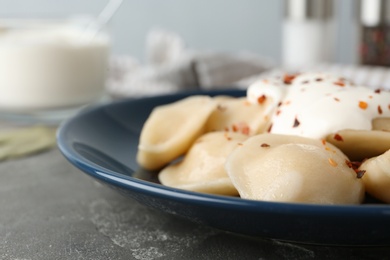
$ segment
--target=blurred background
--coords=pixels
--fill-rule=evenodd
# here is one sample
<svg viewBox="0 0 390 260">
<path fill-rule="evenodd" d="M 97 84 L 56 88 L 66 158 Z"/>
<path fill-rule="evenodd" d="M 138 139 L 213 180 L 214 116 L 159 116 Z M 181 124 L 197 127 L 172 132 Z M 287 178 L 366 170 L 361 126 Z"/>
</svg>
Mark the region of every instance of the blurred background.
<svg viewBox="0 0 390 260">
<path fill-rule="evenodd" d="M 15 114 L 42 119 L 62 119 L 67 117 L 81 106 L 100 101 L 105 98 L 122 98 L 161 94 L 184 90 L 226 88 L 246 88 L 256 80 L 282 73 L 309 71 L 331 72 L 347 78 L 352 78 L 356 83 L 376 88 L 381 87 L 390 88 L 390 73 L 387 68 L 390 64 L 390 0 L 272 0 L 245 0 L 237 1 L 215 0 L 163 0 L 85 0 L 81 1 L 39 0 L 0 0 L 0 97 L 0 115 Z M 70 18 L 74 20 L 61 23 L 54 23 L 49 20 Z M 43 22 L 30 21 L 25 19 L 43 19 Z M 102 22 L 102 14 L 106 14 L 107 22 Z M 74 17 L 83 17 L 75 23 Z M 72 113 L 64 113 L 69 107 Z"/>
<path fill-rule="evenodd" d="M 190 48 L 201 50 L 218 50 L 229 51 L 248 50 L 271 58 L 278 64 L 281 60 L 282 29 L 283 15 L 283 0 L 245 0 L 235 1 L 215 0 L 211 1 L 203 0 L 188 0 L 184 1 L 174 0 L 159 1 L 155 0 L 124 0 L 122 5 L 109 24 L 113 40 L 113 53 L 131 55 L 141 60 L 145 60 L 145 39 L 148 32 L 155 27 L 162 28 L 178 33 Z M 108 1 L 102 0 L 63 1 L 59 0 L 0 0 L 0 17 L 13 15 L 22 16 L 30 16 L 39 15 L 64 17 L 72 14 L 79 13 L 98 15 Z M 337 25 L 336 62 L 349 63 L 356 61 L 355 36 L 353 32 L 355 23 L 353 13 L 353 0 L 335 1 L 335 18 Z"/>
</svg>

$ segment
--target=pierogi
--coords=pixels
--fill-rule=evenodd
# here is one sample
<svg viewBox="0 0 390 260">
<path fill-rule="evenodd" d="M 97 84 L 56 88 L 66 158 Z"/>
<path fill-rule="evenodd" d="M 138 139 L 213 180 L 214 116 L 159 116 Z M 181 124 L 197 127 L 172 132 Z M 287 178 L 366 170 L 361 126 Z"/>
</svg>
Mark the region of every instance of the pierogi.
<svg viewBox="0 0 390 260">
<path fill-rule="evenodd" d="M 247 101 L 245 97 L 240 98 L 216 97 L 213 99 L 218 103 L 217 107 L 210 116 L 206 124 L 206 132 L 217 131 L 226 131 L 239 132 L 248 135 L 252 135 L 264 132 L 269 121 L 269 117 L 268 116 L 270 108 L 273 102 L 270 98 L 266 99 L 266 98 L 259 100 L 257 103 L 253 104 Z"/>
<path fill-rule="evenodd" d="M 261 134 L 248 139 L 229 155 L 226 165 L 226 170 L 233 183 L 242 198 L 256 200 L 286 202 L 328 204 L 360 204 L 364 197 L 364 187 L 362 181 L 356 173 L 349 165 L 349 160 L 338 148 L 324 141 L 295 136 L 272 134 Z"/>
<path fill-rule="evenodd" d="M 355 161 L 362 161 L 362 160 L 380 155 L 390 149 L 390 132 L 378 130 L 357 130 L 347 129 L 336 132 L 338 133 L 331 134 L 326 137 L 326 141 L 336 146 L 348 156 L 350 160 Z"/>
<path fill-rule="evenodd" d="M 207 96 L 192 96 L 182 100 L 169 104 L 156 107 L 152 112 L 145 123 L 141 132 L 137 156 L 137 162 L 144 168 L 150 170 L 160 169 L 165 165 L 186 152 L 195 140 L 197 138 L 204 133 L 205 125 L 206 122 L 216 106 L 216 102 L 211 98 Z"/>
<path fill-rule="evenodd" d="M 355 204 L 362 203 L 366 186 L 368 193 L 385 202 L 390 203 L 390 130 L 390 91 L 375 90 L 355 85 L 346 79 L 322 73 L 303 73 L 298 75 L 287 75 L 275 79 L 261 80 L 248 87 L 246 97 L 237 98 L 226 96 L 194 96 L 155 108 L 145 123 L 141 133 L 137 157 L 138 163 L 144 168 L 150 170 L 160 170 L 159 179 L 162 184 L 173 187 L 193 191 L 224 195 L 238 195 L 243 198 L 257 200 L 325 204 Z M 182 155 L 181 161 L 172 163 Z M 363 160 L 365 162 L 357 169 Z"/>
<path fill-rule="evenodd" d="M 366 189 L 369 194 L 387 203 L 390 203 L 390 150 L 383 154 L 373 158 L 371 158 L 363 162 L 359 169 L 360 171 L 364 172 L 363 180 L 365 184 Z"/>
<path fill-rule="evenodd" d="M 183 160 L 175 164 L 167 166 L 159 174 L 159 180 L 164 185 L 182 189 L 207 193 L 225 195 L 238 195 L 237 189 L 233 185 L 224 168 L 227 156 L 238 146 L 242 145 L 242 142 L 246 140 L 248 136 L 240 133 L 220 132 L 213 132 L 203 135 L 197 139 L 186 155 Z"/>
</svg>

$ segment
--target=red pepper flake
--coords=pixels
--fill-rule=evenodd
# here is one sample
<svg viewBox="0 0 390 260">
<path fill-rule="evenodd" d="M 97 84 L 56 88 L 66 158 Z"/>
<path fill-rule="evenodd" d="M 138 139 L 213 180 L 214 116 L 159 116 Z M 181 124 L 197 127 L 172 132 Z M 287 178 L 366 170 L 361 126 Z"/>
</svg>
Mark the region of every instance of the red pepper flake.
<svg viewBox="0 0 390 260">
<path fill-rule="evenodd" d="M 354 169 L 356 172 L 357 170 L 360 166 L 361 166 L 362 162 L 356 161 L 352 161 L 354 162 L 347 160 L 345 160 L 346 163 L 348 167 Z"/>
<path fill-rule="evenodd" d="M 368 106 L 367 102 L 361 101 L 359 101 L 359 107 L 364 110 L 367 109 Z"/>
<path fill-rule="evenodd" d="M 333 153 L 336 153 L 336 151 L 327 146 L 325 146 L 325 150 Z"/>
<path fill-rule="evenodd" d="M 233 132 L 241 132 L 242 134 L 249 135 L 250 131 L 250 127 L 244 122 L 241 122 L 237 124 L 233 124 L 232 127 Z"/>
<path fill-rule="evenodd" d="M 233 139 L 229 136 L 228 137 L 228 132 L 225 132 L 224 137 L 225 135 L 225 138 L 229 141 Z"/>
<path fill-rule="evenodd" d="M 291 102 L 292 101 L 288 100 L 284 102 L 285 105 L 289 105 Z M 390 106 L 390 105 L 389 104 L 389 106 Z"/>
<path fill-rule="evenodd" d="M 325 139 L 321 139 L 322 145 L 326 145 L 326 140 Z"/>
<path fill-rule="evenodd" d="M 314 80 L 318 82 L 320 82 L 324 80 L 322 78 L 318 78 Z"/>
<path fill-rule="evenodd" d="M 266 101 L 267 97 L 265 95 L 261 95 L 263 96 L 258 97 L 257 102 L 260 104 L 262 104 Z"/>
<path fill-rule="evenodd" d="M 269 147 L 270 147 L 270 145 L 265 143 L 264 143 L 260 145 L 262 146 L 260 147 L 266 147 L 264 148 Z"/>
<path fill-rule="evenodd" d="M 266 78 L 265 80 L 264 78 L 263 83 L 267 84 L 269 82 Z"/>
<path fill-rule="evenodd" d="M 285 74 L 283 78 L 283 81 L 284 83 L 289 85 L 290 84 L 291 84 L 294 79 L 295 79 L 296 75 L 292 74 Z"/>
<path fill-rule="evenodd" d="M 336 97 L 334 97 L 334 100 L 338 102 L 340 101 L 340 99 Z"/>
<path fill-rule="evenodd" d="M 374 91 L 376 94 L 380 94 L 381 93 L 381 89 L 377 89 Z"/>
<path fill-rule="evenodd" d="M 277 117 L 279 114 L 280 116 L 281 110 L 277 110 L 276 113 Z"/>
<path fill-rule="evenodd" d="M 356 170 L 356 175 L 358 179 L 362 178 L 364 175 L 366 171 L 367 170 L 358 170 L 357 172 Z"/>
<path fill-rule="evenodd" d="M 229 131 L 229 128 L 228 127 L 224 127 L 224 131 Z"/>
<path fill-rule="evenodd" d="M 296 116 L 294 120 L 293 128 L 298 127 L 300 124 L 299 120 L 298 120 Z"/>
<path fill-rule="evenodd" d="M 390 111 L 390 105 L 389 103 L 388 108 Z"/>
<path fill-rule="evenodd" d="M 282 102 L 278 102 L 278 105 L 277 105 L 279 108 L 282 104 Z M 390 108 L 390 105 L 389 106 Z"/>
<path fill-rule="evenodd" d="M 333 138 L 337 141 L 344 141 L 342 136 L 336 133 Z"/>
<path fill-rule="evenodd" d="M 353 163 L 350 161 L 346 159 L 345 161 L 346 165 L 350 168 L 353 168 Z"/>
<path fill-rule="evenodd" d="M 364 161 L 364 159 L 362 162 L 356 161 L 352 162 L 348 160 L 345 161 L 348 167 L 354 170 L 357 176 L 357 178 L 362 178 L 366 171 L 367 170 L 359 170 L 359 168 Z"/>
<path fill-rule="evenodd" d="M 242 134 L 249 135 L 250 131 L 250 130 L 249 126 L 246 126 L 242 128 L 241 131 Z"/>
<path fill-rule="evenodd" d="M 244 105 L 247 106 L 251 106 L 251 103 L 250 102 L 246 100 L 245 102 L 244 100 Z"/>
<path fill-rule="evenodd" d="M 242 146 L 244 144 L 240 143 L 237 143 L 237 145 Z"/>
<path fill-rule="evenodd" d="M 344 87 L 345 85 L 346 84 L 340 81 L 336 81 L 338 82 L 334 82 L 334 85 L 341 86 L 339 87 Z"/>
<path fill-rule="evenodd" d="M 332 158 L 328 158 L 328 161 L 331 166 L 336 167 L 338 165 L 337 162 L 335 162 Z"/>
<path fill-rule="evenodd" d="M 273 124 L 270 124 L 270 125 L 267 130 L 268 133 L 270 133 L 272 129 Z"/>
<path fill-rule="evenodd" d="M 372 99 L 374 97 L 371 95 L 370 94 L 369 99 Z"/>
<path fill-rule="evenodd" d="M 383 113 L 382 109 L 380 105 L 378 105 L 378 113 L 381 114 Z"/>
</svg>

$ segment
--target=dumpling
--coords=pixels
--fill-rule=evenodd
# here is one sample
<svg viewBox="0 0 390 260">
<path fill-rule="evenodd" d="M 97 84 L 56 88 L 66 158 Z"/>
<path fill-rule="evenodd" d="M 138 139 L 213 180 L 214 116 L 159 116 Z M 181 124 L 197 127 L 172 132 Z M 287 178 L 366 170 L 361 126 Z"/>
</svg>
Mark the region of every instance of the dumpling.
<svg viewBox="0 0 390 260">
<path fill-rule="evenodd" d="M 264 132 L 269 121 L 269 114 L 270 106 L 272 102 L 271 98 L 265 98 L 254 104 L 248 102 L 246 98 L 236 98 L 216 97 L 215 99 L 218 104 L 216 108 L 210 116 L 206 124 L 206 132 L 215 131 L 230 131 L 237 132 L 249 135 L 253 135 L 259 133 Z"/>
<path fill-rule="evenodd" d="M 157 107 L 153 110 L 143 127 L 140 137 L 137 156 L 137 162 L 144 168 L 150 170 L 160 169 L 165 165 L 186 152 L 195 140 L 197 138 L 204 133 L 205 125 L 208 118 L 217 106 L 213 99 L 207 96 L 192 96 L 173 103 Z"/>
<path fill-rule="evenodd" d="M 377 130 L 357 130 L 348 129 L 342 130 L 334 134 L 328 135 L 325 140 L 337 147 L 353 161 L 360 161 L 369 158 L 377 156 L 385 152 L 390 149 L 390 132 Z"/>
<path fill-rule="evenodd" d="M 371 158 L 363 162 L 359 169 L 363 175 L 362 179 L 365 185 L 367 192 L 371 195 L 387 203 L 390 203 L 390 150 L 383 154 L 373 158 Z"/>
<path fill-rule="evenodd" d="M 347 157 L 338 149 L 325 141 L 295 136 L 272 134 L 263 134 L 251 137 L 231 153 L 226 163 L 226 170 L 241 197 L 247 199 L 283 202 L 326 204 L 356 204 L 361 203 L 364 197 L 364 189 L 363 182 L 357 176 L 356 172 L 349 166 Z"/>
<path fill-rule="evenodd" d="M 233 149 L 242 144 L 249 136 L 240 133 L 218 132 L 211 132 L 200 137 L 194 144 L 181 162 L 165 167 L 159 174 L 159 180 L 164 185 L 178 188 L 188 190 L 207 193 L 225 195 L 239 195 L 225 171 L 224 166 L 227 157 Z"/>
</svg>

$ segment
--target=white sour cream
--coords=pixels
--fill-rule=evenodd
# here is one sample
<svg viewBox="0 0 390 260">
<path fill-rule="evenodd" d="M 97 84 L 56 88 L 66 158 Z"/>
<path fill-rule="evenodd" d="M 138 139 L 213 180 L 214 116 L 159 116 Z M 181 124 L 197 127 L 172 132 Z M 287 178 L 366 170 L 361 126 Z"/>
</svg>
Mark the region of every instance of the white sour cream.
<svg viewBox="0 0 390 260">
<path fill-rule="evenodd" d="M 274 81 L 264 80 L 257 82 L 250 86 L 247 91 L 247 97 L 250 102 L 255 103 L 261 96 L 270 97 L 275 101 L 273 106 L 270 110 L 271 122 L 270 133 L 296 135 L 313 138 L 323 138 L 327 135 L 344 129 L 371 130 L 372 127 L 371 120 L 377 117 L 390 117 L 390 92 L 382 90 L 380 91 L 361 86 L 355 86 L 350 82 L 340 78 L 330 75 L 318 73 L 299 74 L 286 85 L 282 79 Z"/>
<path fill-rule="evenodd" d="M 19 21 L 17 28 L 4 25 L 0 22 L 0 110 L 26 111 L 77 106 L 96 100 L 102 96 L 105 86 L 109 48 L 109 38 L 103 34 L 98 35 L 90 41 L 84 42 L 80 40 L 83 33 L 83 29 L 65 22 L 54 24 L 46 23 L 30 25 L 29 21 Z"/>
</svg>

